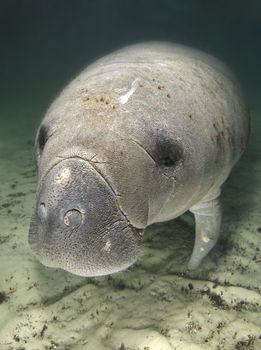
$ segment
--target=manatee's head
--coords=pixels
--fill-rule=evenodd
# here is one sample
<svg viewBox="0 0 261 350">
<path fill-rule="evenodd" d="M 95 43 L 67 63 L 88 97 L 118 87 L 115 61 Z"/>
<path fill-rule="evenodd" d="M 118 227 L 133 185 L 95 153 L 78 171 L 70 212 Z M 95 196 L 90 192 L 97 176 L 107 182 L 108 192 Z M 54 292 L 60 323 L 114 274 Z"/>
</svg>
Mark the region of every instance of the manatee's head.
<svg viewBox="0 0 261 350">
<path fill-rule="evenodd" d="M 128 219 L 119 206 L 116 194 L 107 181 L 89 162 L 79 156 L 73 156 L 66 158 L 55 158 L 55 162 L 47 163 L 45 158 L 39 180 L 36 206 L 32 218 L 29 233 L 29 243 L 35 255 L 42 264 L 50 267 L 61 268 L 75 274 L 83 276 L 96 276 L 114 273 L 126 268 L 136 261 L 138 252 L 137 244 L 141 231 L 132 226 Z"/>
</svg>

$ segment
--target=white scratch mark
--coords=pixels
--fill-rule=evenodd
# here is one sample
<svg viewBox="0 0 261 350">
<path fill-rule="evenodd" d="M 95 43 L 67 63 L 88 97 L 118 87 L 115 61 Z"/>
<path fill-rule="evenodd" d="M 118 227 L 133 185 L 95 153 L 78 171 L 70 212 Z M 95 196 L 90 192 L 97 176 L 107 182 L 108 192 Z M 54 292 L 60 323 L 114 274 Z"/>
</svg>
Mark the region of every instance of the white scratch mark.
<svg viewBox="0 0 261 350">
<path fill-rule="evenodd" d="M 208 243 L 210 240 L 210 238 L 206 235 L 202 235 L 202 240 L 204 243 Z"/>
<path fill-rule="evenodd" d="M 109 253 L 111 249 L 111 243 L 110 238 L 106 243 L 104 247 L 101 249 Z"/>
<path fill-rule="evenodd" d="M 128 103 L 127 102 L 132 94 L 135 92 L 138 86 L 138 83 L 139 79 L 137 78 L 132 82 L 130 90 L 126 93 L 118 98 L 119 102 L 122 104 Z"/>
</svg>

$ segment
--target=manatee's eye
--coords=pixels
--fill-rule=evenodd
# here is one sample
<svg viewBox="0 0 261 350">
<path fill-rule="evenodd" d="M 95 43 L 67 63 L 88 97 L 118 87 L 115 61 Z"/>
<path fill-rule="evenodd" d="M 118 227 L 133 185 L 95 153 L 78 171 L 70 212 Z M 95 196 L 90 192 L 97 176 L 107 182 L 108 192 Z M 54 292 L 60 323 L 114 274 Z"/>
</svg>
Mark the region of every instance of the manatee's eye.
<svg viewBox="0 0 261 350">
<path fill-rule="evenodd" d="M 38 133 L 37 143 L 38 155 L 40 156 L 48 139 L 48 127 L 47 127 L 43 124 L 40 128 L 39 132 Z"/>
<path fill-rule="evenodd" d="M 172 140 L 161 135 L 157 138 L 153 152 L 153 157 L 158 166 L 168 167 L 172 167 L 176 165 L 182 160 L 183 154 L 183 149 L 181 145 L 175 141 Z"/>
</svg>

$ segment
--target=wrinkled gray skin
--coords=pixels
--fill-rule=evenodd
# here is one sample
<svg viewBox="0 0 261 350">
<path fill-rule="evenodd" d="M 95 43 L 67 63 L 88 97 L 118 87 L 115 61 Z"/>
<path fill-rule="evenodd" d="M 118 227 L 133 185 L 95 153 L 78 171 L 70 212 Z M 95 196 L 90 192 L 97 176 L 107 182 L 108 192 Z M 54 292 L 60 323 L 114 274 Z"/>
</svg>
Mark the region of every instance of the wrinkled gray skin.
<svg viewBox="0 0 261 350">
<path fill-rule="evenodd" d="M 44 265 L 61 268 L 81 276 L 94 276 L 114 273 L 128 267 L 136 261 L 138 252 L 137 243 L 144 228 L 153 223 L 172 219 L 189 210 L 194 214 L 196 225 L 195 246 L 188 267 L 195 269 L 215 244 L 219 234 L 221 215 L 219 201 L 220 187 L 245 148 L 249 132 L 248 117 L 237 83 L 227 68 L 217 60 L 203 53 L 177 45 L 153 43 L 130 46 L 104 57 L 88 67 L 67 86 L 50 107 L 39 128 L 36 139 L 39 176 L 36 208 L 33 215 L 29 235 L 29 242 L 36 256 Z"/>
</svg>

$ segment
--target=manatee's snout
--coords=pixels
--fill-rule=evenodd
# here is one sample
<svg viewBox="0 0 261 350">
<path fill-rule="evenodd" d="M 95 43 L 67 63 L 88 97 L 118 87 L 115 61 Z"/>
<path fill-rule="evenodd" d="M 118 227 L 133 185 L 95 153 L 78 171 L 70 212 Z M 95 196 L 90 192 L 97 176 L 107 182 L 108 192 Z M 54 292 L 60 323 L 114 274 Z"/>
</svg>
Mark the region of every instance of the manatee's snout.
<svg viewBox="0 0 261 350">
<path fill-rule="evenodd" d="M 116 196 L 110 186 L 100 173 L 95 170 L 88 162 L 78 158 L 70 158 L 61 161 L 48 171 L 40 181 L 35 211 L 32 217 L 29 235 L 29 242 L 37 258 L 46 266 L 62 268 L 73 273 L 84 276 L 93 276 L 109 274 L 119 271 L 134 263 L 137 257 L 137 231 L 131 225 L 119 207 Z"/>
<path fill-rule="evenodd" d="M 84 209 L 79 209 L 73 208 L 66 211 L 62 217 L 62 214 L 60 218 L 61 220 L 61 225 L 65 225 L 72 229 L 75 229 L 80 227 L 83 222 L 83 219 Z M 48 216 L 45 202 L 40 202 L 39 209 L 38 207 L 38 212 L 39 220 L 44 224 L 48 219 L 47 214 Z"/>
</svg>

